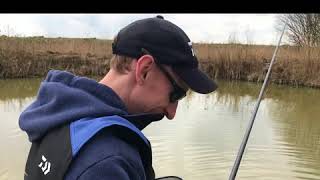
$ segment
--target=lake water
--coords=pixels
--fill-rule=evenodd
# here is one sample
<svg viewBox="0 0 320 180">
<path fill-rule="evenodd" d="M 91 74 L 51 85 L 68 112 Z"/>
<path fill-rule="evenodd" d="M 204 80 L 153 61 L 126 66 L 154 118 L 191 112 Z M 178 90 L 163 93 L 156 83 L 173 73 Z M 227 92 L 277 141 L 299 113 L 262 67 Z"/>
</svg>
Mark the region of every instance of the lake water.
<svg viewBox="0 0 320 180">
<path fill-rule="evenodd" d="M 153 154 L 153 164 L 157 177 L 172 175 L 179 176 L 186 180 L 206 180 L 219 179 L 224 180 L 228 178 L 257 99 L 262 84 L 242 82 L 218 81 L 219 88 L 216 92 L 206 95 L 192 93 L 180 102 L 175 119 L 171 120 L 164 119 L 149 126 L 142 131 L 148 137 L 152 144 Z M 261 104 L 237 175 L 237 179 L 267 180 L 288 179 L 320 179 L 320 89 L 294 88 L 288 86 L 270 85 Z M 34 99 L 42 79 L 15 79 L 11 80 L 0 80 L 0 113 L 1 117 L 0 138 L 1 147 L 0 152 L 0 180 L 19 180 L 23 179 L 24 166 L 30 146 L 26 134 L 19 129 L 18 122 L 19 115 Z"/>
</svg>

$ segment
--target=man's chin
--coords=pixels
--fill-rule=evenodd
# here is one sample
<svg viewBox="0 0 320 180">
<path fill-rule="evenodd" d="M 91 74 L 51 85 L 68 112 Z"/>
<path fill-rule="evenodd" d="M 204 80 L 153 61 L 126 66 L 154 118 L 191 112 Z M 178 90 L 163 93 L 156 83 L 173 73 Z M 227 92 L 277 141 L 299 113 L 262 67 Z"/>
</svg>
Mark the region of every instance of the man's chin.
<svg viewBox="0 0 320 180">
<path fill-rule="evenodd" d="M 173 120 L 175 118 L 173 117 L 168 117 L 166 114 L 166 118 L 169 120 Z"/>
</svg>

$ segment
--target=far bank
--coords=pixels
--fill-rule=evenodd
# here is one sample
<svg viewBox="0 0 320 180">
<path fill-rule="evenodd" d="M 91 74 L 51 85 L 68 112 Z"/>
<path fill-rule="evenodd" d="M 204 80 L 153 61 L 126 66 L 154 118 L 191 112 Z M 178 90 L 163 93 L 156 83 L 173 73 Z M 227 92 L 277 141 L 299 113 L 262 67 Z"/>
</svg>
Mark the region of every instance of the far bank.
<svg viewBox="0 0 320 180">
<path fill-rule="evenodd" d="M 102 76 L 109 70 L 109 61 L 111 57 L 111 40 L 92 39 L 56 38 L 46 38 L 40 37 L 24 38 L 0 36 L 0 78 L 18 78 L 41 77 L 45 76 L 50 69 L 57 69 L 70 71 L 78 75 L 83 75 Z M 200 66 L 210 77 L 222 79 L 251 81 L 256 82 L 262 82 L 264 78 L 275 48 L 274 46 L 233 44 L 213 44 L 195 43 L 194 48 L 200 62 Z M 271 81 L 275 83 L 299 86 L 320 87 L 320 48 L 307 48 L 288 46 L 281 46 L 271 75 Z"/>
</svg>

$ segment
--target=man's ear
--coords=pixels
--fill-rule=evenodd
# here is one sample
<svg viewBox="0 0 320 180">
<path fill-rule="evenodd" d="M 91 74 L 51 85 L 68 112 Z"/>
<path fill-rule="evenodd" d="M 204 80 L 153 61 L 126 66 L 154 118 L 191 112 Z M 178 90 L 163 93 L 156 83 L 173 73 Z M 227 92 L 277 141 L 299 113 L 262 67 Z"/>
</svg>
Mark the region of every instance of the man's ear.
<svg viewBox="0 0 320 180">
<path fill-rule="evenodd" d="M 148 75 L 148 74 L 152 68 L 153 64 L 154 64 L 154 60 L 152 56 L 148 55 L 142 55 L 137 61 L 135 74 L 137 83 L 141 85 L 142 84 L 143 84 Z"/>
</svg>

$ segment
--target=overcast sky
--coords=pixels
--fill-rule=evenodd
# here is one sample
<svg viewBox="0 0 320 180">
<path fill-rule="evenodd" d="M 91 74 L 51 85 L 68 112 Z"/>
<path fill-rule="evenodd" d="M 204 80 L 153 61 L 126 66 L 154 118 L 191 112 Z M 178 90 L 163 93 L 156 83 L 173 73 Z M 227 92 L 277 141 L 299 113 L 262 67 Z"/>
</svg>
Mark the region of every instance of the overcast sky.
<svg viewBox="0 0 320 180">
<path fill-rule="evenodd" d="M 159 14 L 0 14 L 0 35 L 21 36 L 34 36 L 57 37 L 73 37 L 86 38 L 93 37 L 101 39 L 112 39 L 121 28 L 135 20 L 148 17 L 153 17 Z M 227 43 L 234 40 L 237 40 L 242 43 L 267 44 L 276 44 L 279 37 L 280 33 L 275 30 L 276 22 L 278 14 L 160 14 L 166 19 L 176 24 L 182 28 L 193 42 L 222 43 Z"/>
</svg>

